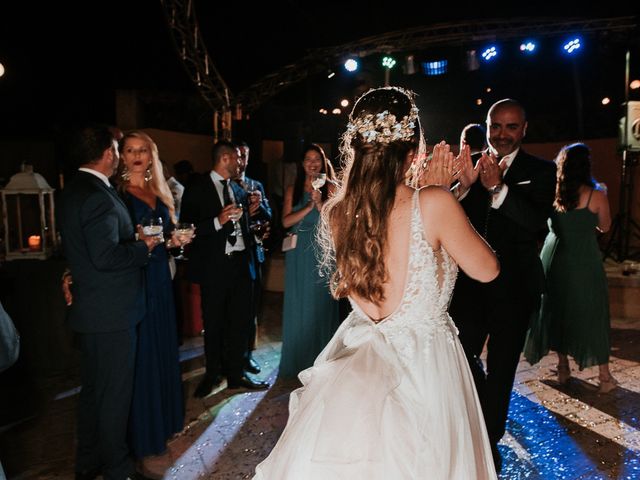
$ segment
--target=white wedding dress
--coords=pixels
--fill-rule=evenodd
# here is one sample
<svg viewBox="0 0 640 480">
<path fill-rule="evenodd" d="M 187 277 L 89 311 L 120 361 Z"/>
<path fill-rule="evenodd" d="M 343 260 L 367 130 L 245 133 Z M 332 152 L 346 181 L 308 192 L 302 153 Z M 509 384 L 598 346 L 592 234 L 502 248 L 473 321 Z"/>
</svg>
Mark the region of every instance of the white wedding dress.
<svg viewBox="0 0 640 480">
<path fill-rule="evenodd" d="M 255 480 L 329 480 L 336 479 L 397 480 L 401 479 L 466 480 L 496 479 L 496 475 L 480 405 L 470 371 L 454 325 L 447 311 L 458 267 L 444 249 L 435 252 L 425 239 L 416 191 L 413 197 L 409 266 L 402 300 L 394 312 L 379 323 L 375 323 L 351 300 L 353 310 L 311 367 L 298 375 L 304 386 L 291 393 L 287 426 L 269 456 L 257 466 Z"/>
</svg>

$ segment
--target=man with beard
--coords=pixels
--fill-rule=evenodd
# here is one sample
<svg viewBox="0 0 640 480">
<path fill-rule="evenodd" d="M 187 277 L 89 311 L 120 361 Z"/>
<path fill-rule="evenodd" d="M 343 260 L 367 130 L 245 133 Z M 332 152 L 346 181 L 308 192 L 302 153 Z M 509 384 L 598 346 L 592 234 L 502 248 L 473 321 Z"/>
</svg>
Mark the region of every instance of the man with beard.
<svg viewBox="0 0 640 480">
<path fill-rule="evenodd" d="M 228 388 L 267 389 L 268 383 L 253 380 L 244 372 L 248 330 L 252 315 L 252 284 L 256 276 L 248 219 L 249 195 L 231 180 L 238 176 L 240 151 L 234 144 L 228 141 L 219 141 L 212 149 L 213 170 L 187 186 L 182 199 L 181 221 L 195 224 L 197 232 L 190 251 L 188 271 L 192 281 L 200 284 L 204 335 L 206 370 L 205 375 L 194 392 L 194 396 L 200 398 L 207 396 L 226 376 Z"/>
<path fill-rule="evenodd" d="M 265 193 L 262 183 L 245 175 L 249 160 L 250 148 L 244 140 L 237 143 L 240 154 L 238 176 L 234 179 L 238 186 L 248 193 L 250 202 L 248 211 L 251 223 L 258 222 L 268 223 L 272 217 L 272 211 Z M 256 347 L 256 339 L 258 315 L 260 309 L 262 293 L 262 264 L 265 260 L 265 252 L 262 243 L 251 238 L 254 248 L 255 270 L 256 274 L 253 284 L 252 313 L 248 331 L 248 346 L 245 355 L 245 370 L 250 373 L 258 374 L 262 370 L 253 357 L 252 353 Z"/>
<path fill-rule="evenodd" d="M 505 99 L 497 102 L 489 109 L 486 122 L 488 147 L 474 167 L 470 157 L 466 159 L 459 185 L 454 190 L 470 220 L 478 232 L 482 234 L 497 254 L 501 264 L 500 274 L 494 281 L 484 284 L 471 279 L 460 271 L 449 311 L 460 331 L 460 338 L 472 371 L 482 406 L 497 471 L 500 472 L 502 462 L 497 445 L 504 433 L 513 381 L 531 315 L 537 310 L 544 282 L 544 274 L 538 254 L 537 240 L 539 231 L 544 229 L 553 204 L 555 188 L 555 164 L 526 153 L 520 146 L 527 129 L 526 113 L 516 100 Z M 486 341 L 487 345 L 486 372 L 479 358 Z"/>
<path fill-rule="evenodd" d="M 108 181 L 118 167 L 119 155 L 114 132 L 105 126 L 96 125 L 81 129 L 75 138 L 74 147 L 80 166 L 74 178 L 63 191 L 58 212 L 65 255 L 73 275 L 72 301 L 68 296 L 70 327 L 76 332 L 81 352 L 81 374 L 82 388 L 78 404 L 77 432 L 76 479 L 91 480 L 102 474 L 103 478 L 111 480 L 123 480 L 134 473 L 126 441 L 127 428 L 133 385 L 136 344 L 136 327 L 145 314 L 142 268 L 147 262 L 151 251 L 162 239 L 158 237 L 145 237 L 141 228 L 137 229 L 140 241 L 134 238 L 134 228 L 127 208 Z"/>
</svg>

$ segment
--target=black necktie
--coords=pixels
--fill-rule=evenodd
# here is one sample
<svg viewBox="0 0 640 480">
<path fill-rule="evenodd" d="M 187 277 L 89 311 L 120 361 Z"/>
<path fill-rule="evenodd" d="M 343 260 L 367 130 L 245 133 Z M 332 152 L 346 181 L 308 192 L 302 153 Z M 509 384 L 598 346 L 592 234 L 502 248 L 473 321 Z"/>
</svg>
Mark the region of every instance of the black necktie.
<svg viewBox="0 0 640 480">
<path fill-rule="evenodd" d="M 233 246 L 235 245 L 237 239 L 236 236 L 230 234 L 234 231 L 233 223 L 231 221 L 227 221 L 224 225 L 223 228 L 225 231 L 227 237 L 227 241 Z M 229 193 L 228 188 L 228 180 L 224 179 L 219 181 L 221 181 L 223 188 L 223 195 L 224 207 L 233 203 L 233 202 Z"/>
</svg>

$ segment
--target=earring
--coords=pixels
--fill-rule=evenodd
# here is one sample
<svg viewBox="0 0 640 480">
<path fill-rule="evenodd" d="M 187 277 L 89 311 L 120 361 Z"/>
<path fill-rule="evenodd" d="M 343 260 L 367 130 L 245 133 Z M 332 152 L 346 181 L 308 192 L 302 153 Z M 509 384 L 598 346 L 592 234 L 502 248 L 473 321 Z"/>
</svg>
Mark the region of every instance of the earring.
<svg viewBox="0 0 640 480">
<path fill-rule="evenodd" d="M 144 178 L 145 182 L 149 182 L 153 177 L 151 170 L 151 166 L 149 165 L 146 170 L 145 173 Z"/>
<path fill-rule="evenodd" d="M 125 181 L 129 181 L 130 179 L 130 175 L 131 175 L 128 169 L 125 164 L 121 174 L 121 178 Z"/>
</svg>

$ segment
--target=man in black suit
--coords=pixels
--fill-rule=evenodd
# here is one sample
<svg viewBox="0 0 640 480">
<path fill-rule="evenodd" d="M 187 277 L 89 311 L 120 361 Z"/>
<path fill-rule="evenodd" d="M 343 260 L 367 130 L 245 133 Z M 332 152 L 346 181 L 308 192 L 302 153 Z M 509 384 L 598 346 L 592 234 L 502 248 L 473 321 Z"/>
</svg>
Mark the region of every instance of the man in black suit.
<svg viewBox="0 0 640 480">
<path fill-rule="evenodd" d="M 235 181 L 245 192 L 249 193 L 249 208 L 250 224 L 256 222 L 271 222 L 272 212 L 262 183 L 245 175 L 248 166 L 250 149 L 246 141 L 238 141 L 237 145 L 240 153 L 239 162 L 239 171 Z M 257 318 L 260 310 L 262 291 L 262 265 L 265 260 L 265 252 L 261 241 L 259 242 L 252 238 L 254 247 L 255 279 L 253 283 L 252 319 L 248 328 L 248 346 L 245 355 L 245 370 L 250 373 L 258 374 L 262 370 L 253 357 L 252 352 L 256 349 Z"/>
<path fill-rule="evenodd" d="M 497 445 L 504 433 L 513 381 L 531 315 L 537 310 L 544 281 L 543 270 L 538 255 L 537 239 L 539 231 L 546 227 L 546 221 L 552 209 L 555 187 L 555 164 L 527 154 L 520 146 L 526 133 L 527 123 L 524 109 L 516 100 L 506 99 L 493 104 L 487 115 L 487 137 L 489 148 L 474 165 L 469 158 L 454 192 L 477 231 L 482 234 L 496 252 L 501 263 L 500 275 L 492 282 L 483 284 L 473 280 L 460 271 L 449 310 L 460 332 L 460 338 L 471 368 L 481 402 L 497 469 L 501 470 L 501 459 Z M 486 374 L 479 357 L 488 338 Z"/>
<path fill-rule="evenodd" d="M 223 375 L 227 377 L 228 388 L 267 389 L 269 384 L 251 379 L 244 371 L 249 325 L 252 319 L 252 284 L 256 277 L 256 268 L 247 212 L 249 201 L 247 193 L 230 179 L 238 176 L 240 150 L 232 143 L 227 141 L 220 141 L 212 149 L 213 168 L 210 173 L 191 183 L 185 190 L 183 197 L 181 220 L 195 225 L 197 234 L 194 239 L 189 256 L 189 274 L 192 280 L 200 284 L 205 346 L 206 374 L 194 392 L 195 397 L 206 397 L 213 388 L 221 383 Z M 231 218 L 240 211 L 235 204 L 243 204 L 242 215 L 237 221 L 238 228 L 234 228 Z"/>
<path fill-rule="evenodd" d="M 64 190 L 58 211 L 64 250 L 73 275 L 73 297 L 68 316 L 71 327 L 78 335 L 81 352 L 81 372 L 82 388 L 78 405 L 77 434 L 76 479 L 92 479 L 102 472 L 103 479 L 122 480 L 134 474 L 126 441 L 127 425 L 132 392 L 137 323 L 142 319 L 145 311 L 142 268 L 148 261 L 149 252 L 161 240 L 145 237 L 140 230 L 141 240 L 136 241 L 129 212 L 107 179 L 116 172 L 119 159 L 116 139 L 108 127 L 96 125 L 79 130 L 74 144 L 81 166 L 75 177 Z"/>
</svg>

